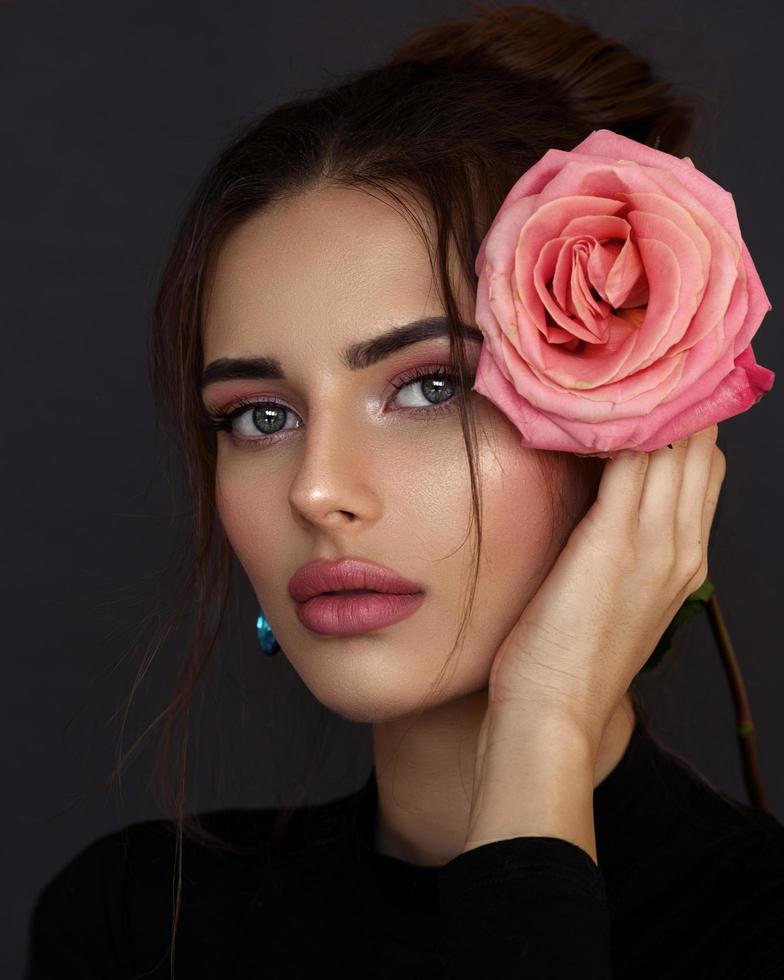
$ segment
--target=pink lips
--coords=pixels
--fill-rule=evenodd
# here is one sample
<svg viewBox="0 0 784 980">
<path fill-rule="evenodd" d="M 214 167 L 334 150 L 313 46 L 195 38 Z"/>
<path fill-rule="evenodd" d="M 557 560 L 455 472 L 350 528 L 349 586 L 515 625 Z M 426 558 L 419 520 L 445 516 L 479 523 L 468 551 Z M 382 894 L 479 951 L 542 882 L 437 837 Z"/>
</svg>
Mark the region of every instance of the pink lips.
<svg viewBox="0 0 784 980">
<path fill-rule="evenodd" d="M 411 615 L 424 602 L 425 594 L 423 587 L 386 567 L 360 558 L 345 557 L 335 561 L 321 560 L 305 564 L 293 575 L 289 583 L 289 594 L 297 604 L 297 616 L 306 627 L 318 633 L 332 635 L 358 635 L 393 624 Z M 370 590 L 362 594 L 334 595 L 344 590 Z"/>
</svg>

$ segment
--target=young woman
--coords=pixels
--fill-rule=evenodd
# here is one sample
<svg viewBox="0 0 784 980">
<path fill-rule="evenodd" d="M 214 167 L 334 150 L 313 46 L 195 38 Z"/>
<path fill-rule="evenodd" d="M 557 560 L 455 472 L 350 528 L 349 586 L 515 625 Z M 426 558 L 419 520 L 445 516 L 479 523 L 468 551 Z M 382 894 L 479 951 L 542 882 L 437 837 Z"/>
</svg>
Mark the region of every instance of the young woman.
<svg viewBox="0 0 784 980">
<path fill-rule="evenodd" d="M 512 422 L 471 388 L 483 337 L 474 320 L 476 250 L 510 185 L 550 147 L 570 149 L 600 126 L 677 155 L 685 153 L 693 109 L 629 50 L 551 12 L 510 6 L 416 32 L 387 64 L 269 113 L 226 147 L 193 196 L 162 278 L 151 336 L 155 393 L 179 431 L 194 498 L 196 631 L 179 696 L 189 693 L 207 660 L 225 606 L 230 558 L 238 558 L 260 603 L 259 639 L 269 652 L 282 651 L 317 700 L 341 716 L 372 725 L 374 767 L 364 786 L 348 797 L 292 810 L 226 810 L 133 824 L 90 845 L 48 884 L 33 915 L 28 977 L 307 977 L 317 971 L 352 977 L 763 978 L 784 977 L 784 829 L 769 813 L 730 800 L 655 740 L 630 686 L 679 606 L 707 577 L 707 542 L 726 465 L 714 424 L 670 448 L 607 459 L 525 449 Z"/>
</svg>

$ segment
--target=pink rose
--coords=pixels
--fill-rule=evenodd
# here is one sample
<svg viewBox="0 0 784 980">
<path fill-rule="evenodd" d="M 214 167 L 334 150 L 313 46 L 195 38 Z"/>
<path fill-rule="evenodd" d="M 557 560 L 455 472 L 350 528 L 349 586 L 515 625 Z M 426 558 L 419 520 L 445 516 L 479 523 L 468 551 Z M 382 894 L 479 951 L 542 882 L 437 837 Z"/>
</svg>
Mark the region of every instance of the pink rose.
<svg viewBox="0 0 784 980">
<path fill-rule="evenodd" d="M 478 279 L 475 320 L 485 336 L 473 389 L 494 403 L 520 429 L 523 446 L 607 457 L 623 449 L 650 452 L 748 409 L 772 387 L 775 373 L 757 364 L 750 342 L 771 305 L 741 235 L 732 195 L 694 167 L 693 163 L 607 130 L 596 130 L 569 152 L 550 148 L 511 188 L 480 245 L 475 266 Z"/>
</svg>

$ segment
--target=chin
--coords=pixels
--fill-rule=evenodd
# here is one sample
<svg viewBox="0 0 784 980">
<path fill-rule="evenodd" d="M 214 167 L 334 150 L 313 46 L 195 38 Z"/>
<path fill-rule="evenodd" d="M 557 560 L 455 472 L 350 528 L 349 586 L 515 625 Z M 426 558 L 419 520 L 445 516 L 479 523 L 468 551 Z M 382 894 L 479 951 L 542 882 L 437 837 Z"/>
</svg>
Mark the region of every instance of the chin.
<svg viewBox="0 0 784 980">
<path fill-rule="evenodd" d="M 455 678 L 441 678 L 439 687 L 434 690 L 441 664 L 432 671 L 421 670 L 417 675 L 405 666 L 399 671 L 376 669 L 371 675 L 361 676 L 356 670 L 339 675 L 335 670 L 320 676 L 318 672 L 299 672 L 301 678 L 314 697 L 325 707 L 349 721 L 370 724 L 380 724 L 404 719 L 477 693 L 487 687 L 487 676 L 462 678 L 462 682 L 455 683 Z"/>
<path fill-rule="evenodd" d="M 424 694 L 425 690 L 413 690 L 409 687 L 400 693 L 378 687 L 371 691 L 358 689 L 353 685 L 349 693 L 344 686 L 337 688 L 333 686 L 308 684 L 311 693 L 323 706 L 349 721 L 368 724 L 378 724 L 398 720 L 416 711 L 420 706 L 420 701 Z"/>
</svg>

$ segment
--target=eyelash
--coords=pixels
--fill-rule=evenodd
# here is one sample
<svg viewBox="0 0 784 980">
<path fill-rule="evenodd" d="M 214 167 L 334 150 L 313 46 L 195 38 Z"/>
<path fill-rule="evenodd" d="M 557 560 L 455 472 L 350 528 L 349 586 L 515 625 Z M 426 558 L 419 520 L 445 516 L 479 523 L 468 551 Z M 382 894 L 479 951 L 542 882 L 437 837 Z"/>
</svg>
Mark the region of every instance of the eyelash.
<svg viewBox="0 0 784 980">
<path fill-rule="evenodd" d="M 231 407 L 220 411 L 206 411 L 207 418 L 206 427 L 213 430 L 227 431 L 235 443 L 252 448 L 261 448 L 269 446 L 284 437 L 284 430 L 270 435 L 260 433 L 253 437 L 237 437 L 233 431 L 233 420 L 251 409 L 271 405 L 278 406 L 288 412 L 294 411 L 282 402 L 273 398 L 255 401 L 241 399 Z M 391 385 L 398 392 L 413 382 L 434 378 L 447 379 L 459 388 L 458 376 L 441 366 L 435 367 L 427 366 L 415 369 Z M 434 403 L 429 407 L 409 408 L 401 409 L 415 415 L 432 414 L 441 414 L 452 410 L 457 397 L 456 396 L 441 404 Z"/>
</svg>

